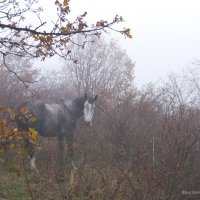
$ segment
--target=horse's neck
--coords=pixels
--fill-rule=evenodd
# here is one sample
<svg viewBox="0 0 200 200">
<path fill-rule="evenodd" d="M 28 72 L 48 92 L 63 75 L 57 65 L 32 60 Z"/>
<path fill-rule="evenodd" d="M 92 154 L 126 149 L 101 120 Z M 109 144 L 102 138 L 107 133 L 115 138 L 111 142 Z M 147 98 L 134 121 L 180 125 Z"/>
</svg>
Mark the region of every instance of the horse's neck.
<svg viewBox="0 0 200 200">
<path fill-rule="evenodd" d="M 75 112 L 77 116 L 77 118 L 81 117 L 83 114 L 84 105 L 85 99 L 84 97 L 79 97 L 81 98 L 77 98 L 72 101 L 73 106 L 75 110 Z"/>
<path fill-rule="evenodd" d="M 75 99 L 71 101 L 66 101 L 65 104 L 67 107 L 68 111 L 69 111 L 71 116 L 76 120 L 77 119 L 83 115 L 84 102 L 84 98 L 79 98 Z"/>
</svg>

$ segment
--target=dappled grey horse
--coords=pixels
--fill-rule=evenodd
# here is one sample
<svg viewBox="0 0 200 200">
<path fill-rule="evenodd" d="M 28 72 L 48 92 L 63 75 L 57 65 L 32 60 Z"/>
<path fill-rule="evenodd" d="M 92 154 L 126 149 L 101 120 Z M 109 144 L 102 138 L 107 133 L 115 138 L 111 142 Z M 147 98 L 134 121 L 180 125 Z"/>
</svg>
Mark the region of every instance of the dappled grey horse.
<svg viewBox="0 0 200 200">
<path fill-rule="evenodd" d="M 40 136 L 49 137 L 57 137 L 58 139 L 59 149 L 61 153 L 61 157 L 63 155 L 64 147 L 64 138 L 66 138 L 68 150 L 69 157 L 72 158 L 73 154 L 73 144 L 74 132 L 76 125 L 77 119 L 84 115 L 84 120 L 87 125 L 91 125 L 95 106 L 95 102 L 98 96 L 97 95 L 93 98 L 88 97 L 86 93 L 84 97 L 80 97 L 70 101 L 61 100 L 59 103 L 50 104 L 44 103 L 40 101 L 33 101 L 27 102 L 20 106 L 19 110 L 24 107 L 28 109 L 28 112 L 33 114 L 36 118 L 36 122 L 30 122 L 18 121 L 18 127 L 27 130 L 30 128 L 34 128 L 38 132 Z M 25 140 L 25 145 L 30 158 L 30 165 L 32 169 L 37 171 L 35 160 L 35 149 L 33 144 L 29 140 Z"/>
</svg>

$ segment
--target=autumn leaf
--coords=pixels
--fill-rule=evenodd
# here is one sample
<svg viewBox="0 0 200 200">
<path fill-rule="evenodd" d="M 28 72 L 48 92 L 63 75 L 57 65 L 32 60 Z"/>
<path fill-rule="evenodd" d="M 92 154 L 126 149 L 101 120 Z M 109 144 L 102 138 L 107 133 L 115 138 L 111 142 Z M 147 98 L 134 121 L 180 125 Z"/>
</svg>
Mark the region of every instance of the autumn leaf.
<svg viewBox="0 0 200 200">
<path fill-rule="evenodd" d="M 14 139 L 18 141 L 20 138 L 20 134 L 18 130 L 14 130 Z"/>
<path fill-rule="evenodd" d="M 10 108 L 6 107 L 0 107 L 0 112 L 8 113 L 12 113 L 12 110 Z"/>
<path fill-rule="evenodd" d="M 38 134 L 38 132 L 32 128 L 29 128 L 29 130 L 31 134 L 31 140 L 35 142 L 37 138 Z"/>
<path fill-rule="evenodd" d="M 28 132 L 24 132 L 24 138 L 28 138 L 27 139 L 30 137 L 30 133 Z"/>
<path fill-rule="evenodd" d="M 28 111 L 27 107 L 24 107 L 20 108 L 19 112 L 22 114 L 24 114 L 28 113 Z"/>
<path fill-rule="evenodd" d="M 0 162 L 1 162 L 5 161 L 2 158 L 4 154 L 5 150 L 5 148 L 8 149 L 18 157 L 25 156 L 26 156 L 26 151 L 24 148 L 23 141 L 24 139 L 28 139 L 32 144 L 38 147 L 37 140 L 38 133 L 32 128 L 31 128 L 27 131 L 24 130 L 19 128 L 14 128 L 11 124 L 7 123 L 7 122 L 3 115 L 1 116 L 0 117 Z M 37 119 L 33 116 L 34 115 L 29 113 L 27 108 L 26 107 L 22 107 L 17 114 L 10 108 L 8 107 L 1 106 L 0 109 L 0 113 L 8 113 L 13 120 L 17 118 L 22 121 L 27 122 L 35 122 L 36 120 Z M 11 162 L 10 168 L 14 170 L 19 176 L 20 174 L 20 166 L 19 164 L 15 162 Z"/>
<path fill-rule="evenodd" d="M 63 3 L 64 8 L 65 7 L 69 6 L 69 0 L 64 0 Z"/>
<path fill-rule="evenodd" d="M 123 35 L 124 33 L 124 36 L 130 39 L 132 38 L 131 29 L 129 28 L 127 28 L 123 30 L 122 33 Z"/>
<path fill-rule="evenodd" d="M 32 117 L 31 120 L 32 124 L 34 121 L 35 123 L 37 119 L 35 118 L 37 117 Z"/>
</svg>

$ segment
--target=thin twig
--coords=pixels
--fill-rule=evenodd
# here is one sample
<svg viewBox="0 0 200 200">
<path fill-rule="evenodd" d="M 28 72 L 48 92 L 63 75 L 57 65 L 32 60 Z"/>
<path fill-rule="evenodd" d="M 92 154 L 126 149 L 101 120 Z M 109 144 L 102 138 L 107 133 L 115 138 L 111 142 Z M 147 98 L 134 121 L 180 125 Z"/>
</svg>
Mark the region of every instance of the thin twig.
<svg viewBox="0 0 200 200">
<path fill-rule="evenodd" d="M 3 63 L 5 67 L 10 73 L 14 74 L 17 78 L 18 79 L 22 82 L 26 89 L 27 87 L 28 89 L 28 84 L 30 84 L 35 83 L 40 81 L 41 80 L 33 81 L 26 81 L 21 78 L 18 74 L 18 73 L 9 68 L 7 64 L 6 63 L 6 54 L 0 51 L 2 53 L 3 57 Z"/>
<path fill-rule="evenodd" d="M 22 158 L 23 169 L 25 178 L 26 186 L 27 184 L 28 191 L 30 195 L 32 200 L 34 200 L 33 193 L 32 193 L 28 179 L 25 167 L 24 158 Z"/>
<path fill-rule="evenodd" d="M 58 180 L 57 174 L 54 163 L 52 155 L 51 154 L 52 162 L 52 166 L 53 172 L 56 176 L 57 181 L 56 179 L 56 181 L 58 185 L 62 199 L 65 200 L 65 197 L 64 197 L 62 189 L 60 184 Z"/>
</svg>

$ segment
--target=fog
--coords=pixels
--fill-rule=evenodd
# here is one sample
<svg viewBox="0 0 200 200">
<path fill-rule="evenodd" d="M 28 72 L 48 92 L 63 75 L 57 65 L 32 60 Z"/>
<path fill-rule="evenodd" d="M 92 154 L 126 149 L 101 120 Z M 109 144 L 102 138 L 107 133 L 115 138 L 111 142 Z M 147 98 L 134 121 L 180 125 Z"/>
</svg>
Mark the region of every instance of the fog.
<svg viewBox="0 0 200 200">
<path fill-rule="evenodd" d="M 99 1 L 85 0 L 84 3 L 79 0 L 74 0 L 70 2 L 72 18 L 87 11 L 88 12 L 87 19 L 91 24 L 100 19 L 105 19 L 110 20 L 117 14 L 122 15 L 125 21 L 118 27 L 127 27 L 131 28 L 133 37 L 132 39 L 125 39 L 122 35 L 111 32 L 105 37 L 113 38 L 120 42 L 121 48 L 125 49 L 132 60 L 136 63 L 135 72 L 135 84 L 139 87 L 149 82 L 156 82 L 161 79 L 165 79 L 169 73 L 174 72 L 178 73 L 189 66 L 199 58 L 200 46 L 200 41 L 199 37 L 200 33 L 200 29 L 199 25 L 200 21 L 200 14 L 199 10 L 200 2 L 196 0 L 186 1 L 188 0 L 178 0 L 174 1 L 170 0 L 166 2 L 157 0 L 147 1 L 148 0 L 134 1 L 127 0 L 121 1 L 116 1 L 112 0 L 108 1 L 103 0 Z M 52 68 L 57 68 L 61 63 L 59 59 L 54 58 L 45 62 L 37 62 L 37 66 Z M 48 19 L 55 16 L 52 16 L 53 8 L 48 1 L 48 7 L 46 7 L 47 1 L 45 0 L 43 2 L 45 12 L 49 13 Z"/>
</svg>

